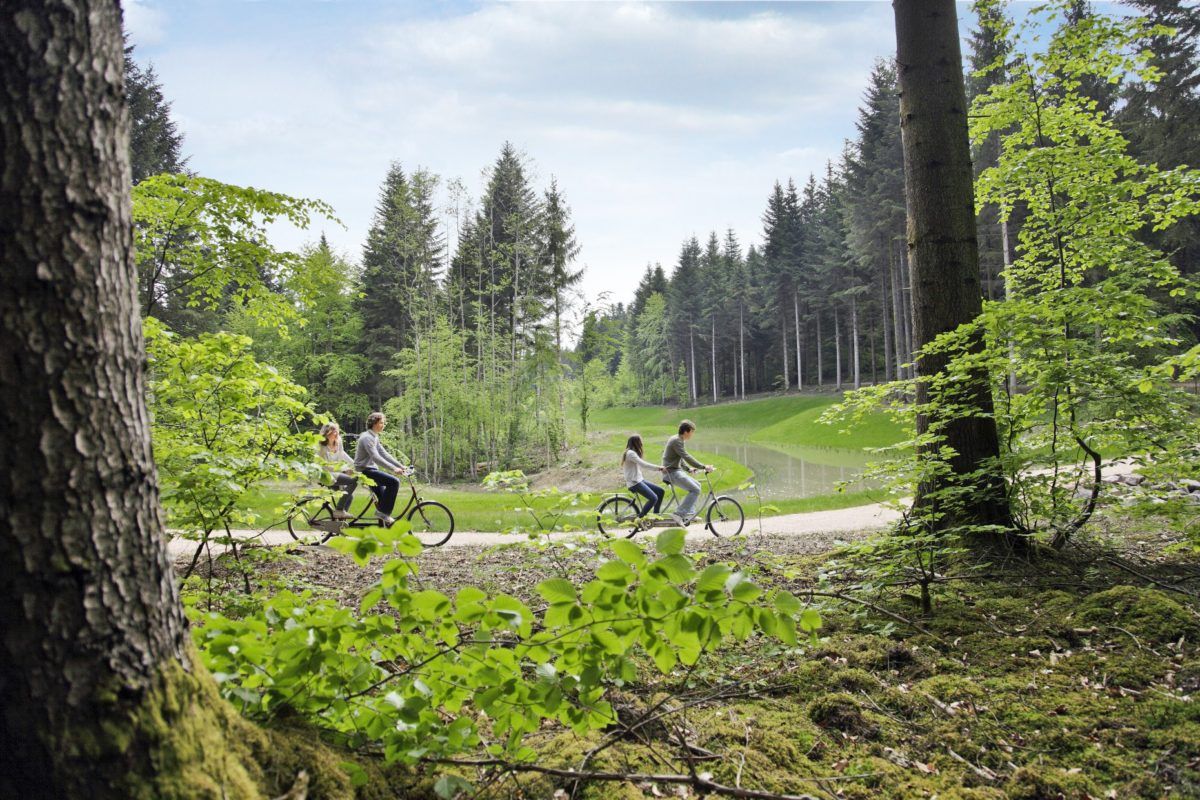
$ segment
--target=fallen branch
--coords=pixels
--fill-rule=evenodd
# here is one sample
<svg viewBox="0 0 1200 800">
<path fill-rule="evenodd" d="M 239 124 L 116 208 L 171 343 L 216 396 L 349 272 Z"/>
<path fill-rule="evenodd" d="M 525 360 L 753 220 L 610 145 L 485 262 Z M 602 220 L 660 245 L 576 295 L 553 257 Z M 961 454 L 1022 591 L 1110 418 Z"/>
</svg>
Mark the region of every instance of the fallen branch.
<svg viewBox="0 0 1200 800">
<path fill-rule="evenodd" d="M 603 781 L 637 783 L 642 782 L 687 785 L 699 791 L 739 798 L 749 798 L 757 800 L 820 800 L 810 794 L 794 795 L 747 789 L 717 783 L 706 777 L 709 773 L 701 773 L 695 776 L 678 774 L 650 774 L 592 771 L 584 771 L 547 767 L 531 764 L 517 764 L 495 759 L 463 760 L 435 759 L 426 763 L 437 763 L 458 766 L 495 767 L 507 771 L 531 772 L 578 781 Z M 842 780 L 853 779 L 858 776 L 838 776 L 830 778 L 793 778 L 797 780 L 810 781 Z"/>
<path fill-rule="evenodd" d="M 947 644 L 945 640 L 914 621 L 869 601 L 840 592 L 827 592 L 811 590 L 805 592 L 811 596 L 817 596 L 843 600 L 859 604 L 911 627 L 921 633 L 929 636 L 941 644 Z"/>
<path fill-rule="evenodd" d="M 979 777 L 985 780 L 994 781 L 998 779 L 998 775 L 988 768 L 977 765 L 958 754 L 951 748 L 947 746 L 947 752 L 953 758 L 966 766 Z"/>
</svg>

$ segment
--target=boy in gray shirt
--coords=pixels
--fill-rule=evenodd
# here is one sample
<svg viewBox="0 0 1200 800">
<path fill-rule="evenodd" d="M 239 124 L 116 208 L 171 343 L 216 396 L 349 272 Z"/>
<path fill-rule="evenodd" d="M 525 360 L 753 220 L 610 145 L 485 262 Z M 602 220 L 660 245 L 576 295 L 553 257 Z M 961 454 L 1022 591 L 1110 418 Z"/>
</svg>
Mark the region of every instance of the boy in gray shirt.
<svg viewBox="0 0 1200 800">
<path fill-rule="evenodd" d="M 672 521 L 682 526 L 688 524 L 694 515 L 701 491 L 701 485 L 685 471 L 684 464 L 709 473 L 714 467 L 703 464 L 687 453 L 686 444 L 697 428 L 690 420 L 683 420 L 679 426 L 677 435 L 672 436 L 667 442 L 663 455 L 663 464 L 667 471 L 668 482 L 687 491 L 687 495 L 676 513 L 671 515 Z"/>
</svg>

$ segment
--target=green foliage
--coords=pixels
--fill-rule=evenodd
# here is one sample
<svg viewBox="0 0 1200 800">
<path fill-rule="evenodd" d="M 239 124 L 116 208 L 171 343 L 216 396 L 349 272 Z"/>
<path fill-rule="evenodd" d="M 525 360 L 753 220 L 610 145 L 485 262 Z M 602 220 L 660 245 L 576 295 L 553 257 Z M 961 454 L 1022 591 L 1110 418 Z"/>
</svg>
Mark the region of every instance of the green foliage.
<svg viewBox="0 0 1200 800">
<path fill-rule="evenodd" d="M 152 422 L 152 438 L 168 525 L 205 542 L 212 533 L 254 521 L 245 507 L 246 495 L 263 483 L 312 473 L 312 437 L 297 432 L 298 424 L 308 424 L 313 415 L 303 389 L 252 357 L 249 338 L 225 333 L 186 338 L 168 331 L 154 318 L 145 321 L 150 380 L 148 396 Z"/>
<path fill-rule="evenodd" d="M 361 318 L 353 306 L 357 287 L 352 265 L 331 250 L 323 236 L 317 245 L 304 247 L 300 253 L 301 263 L 294 280 L 303 288 L 294 299 L 295 307 L 304 324 L 297 329 L 282 332 L 274 322 L 262 322 L 241 308 L 234 309 L 227 318 L 231 332 L 244 334 L 253 338 L 253 349 L 258 359 L 282 370 L 289 377 L 307 389 L 313 405 L 341 421 L 363 420 L 372 409 L 365 391 L 369 367 L 367 359 L 356 349 L 365 334 Z"/>
<path fill-rule="evenodd" d="M 581 586 L 559 578 L 544 579 L 535 589 L 546 604 L 537 610 L 507 594 L 490 595 L 469 586 L 452 595 L 420 588 L 410 559 L 422 546 L 399 525 L 332 539 L 332 544 L 364 566 L 375 556 L 399 553 L 382 564 L 379 580 L 362 599 L 358 614 L 308 595 L 281 592 L 265 600 L 261 613 L 242 619 L 192 610 L 195 638 L 224 695 L 253 719 L 298 713 L 351 747 L 380 746 L 390 762 L 449 756 L 482 746 L 490 755 L 526 761 L 536 755 L 522 740 L 551 719 L 581 734 L 614 724 L 611 691 L 638 679 L 640 666 L 651 662 L 660 673 L 691 666 L 724 643 L 741 641 L 758 632 L 796 647 L 798 626 L 814 631 L 820 618 L 785 589 L 764 589 L 741 567 L 683 554 L 683 530 L 664 530 L 651 551 L 625 539 L 608 544 L 611 554 Z"/>
<path fill-rule="evenodd" d="M 286 329 L 290 323 L 299 322 L 299 313 L 288 298 L 309 299 L 311 288 L 304 280 L 301 256 L 273 248 L 265 235 L 269 225 L 283 221 L 304 229 L 314 215 L 332 218 L 332 209 L 323 203 L 189 175 L 163 174 L 147 178 L 135 186 L 132 193 L 135 250 L 139 277 L 139 296 L 144 316 L 157 316 L 177 327 L 197 309 L 217 310 L 239 305 L 257 321 Z"/>
</svg>

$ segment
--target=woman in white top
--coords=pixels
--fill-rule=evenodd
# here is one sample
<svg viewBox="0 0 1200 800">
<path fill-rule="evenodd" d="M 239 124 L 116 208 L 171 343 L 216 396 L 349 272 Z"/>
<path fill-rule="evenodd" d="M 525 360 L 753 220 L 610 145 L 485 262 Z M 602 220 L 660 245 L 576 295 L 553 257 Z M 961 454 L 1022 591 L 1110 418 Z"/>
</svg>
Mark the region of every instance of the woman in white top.
<svg viewBox="0 0 1200 800">
<path fill-rule="evenodd" d="M 343 450 L 339 426 L 335 423 L 326 423 L 320 430 L 321 440 L 316 449 L 317 458 L 334 490 L 341 490 L 344 494 L 338 499 L 333 515 L 337 519 L 349 519 L 353 516 L 348 512 L 358 481 L 355 475 L 354 460 Z"/>
<path fill-rule="evenodd" d="M 639 517 L 643 517 L 651 511 L 658 513 L 665 493 L 663 488 L 645 479 L 641 469 L 643 467 L 665 472 L 665 467 L 646 461 L 643 457 L 644 451 L 642 438 L 636 434 L 629 437 L 621 463 L 626 484 L 629 489 L 647 498 L 647 502 L 640 511 Z"/>
</svg>

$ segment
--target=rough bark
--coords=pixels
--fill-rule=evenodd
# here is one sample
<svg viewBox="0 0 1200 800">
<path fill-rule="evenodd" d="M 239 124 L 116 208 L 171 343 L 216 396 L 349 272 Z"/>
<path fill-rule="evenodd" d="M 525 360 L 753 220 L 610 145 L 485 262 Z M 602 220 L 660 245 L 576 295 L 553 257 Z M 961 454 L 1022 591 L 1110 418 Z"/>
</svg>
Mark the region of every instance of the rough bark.
<svg viewBox="0 0 1200 800">
<path fill-rule="evenodd" d="M 941 334 L 973 320 L 982 311 L 971 164 L 967 128 L 967 109 L 955 6 L 953 0 L 894 0 L 907 214 L 907 239 L 911 273 L 914 346 L 918 351 Z M 1000 453 L 987 375 L 976 374 L 956 400 L 968 403 L 975 412 L 933 421 L 926 415 L 918 418 L 918 432 L 928 431 L 931 422 L 944 423 L 945 443 L 955 450 L 949 479 L 960 485 Z M 998 469 L 984 469 L 981 476 L 970 479 L 959 514 L 947 519 L 949 523 L 1011 524 L 1002 478 Z M 947 369 L 947 356 L 922 354 L 917 363 L 918 376 L 933 376 Z M 917 507 L 947 487 L 944 481 L 917 487 Z M 917 390 L 919 404 L 937 400 L 924 384 Z"/>
<path fill-rule="evenodd" d="M 0 298 L 0 418 L 7 444 L 0 452 L 0 564 L 0 747 L 6 766 L 0 773 L 0 796 L 30 798 L 261 797 L 262 773 L 250 751 L 267 752 L 269 737 L 243 721 L 216 694 L 215 684 L 193 657 L 166 550 L 144 395 L 144 362 L 131 239 L 127 116 L 124 101 L 120 10 L 113 0 L 19 0 L 0 13 L 0 256 L 8 283 Z"/>
</svg>

